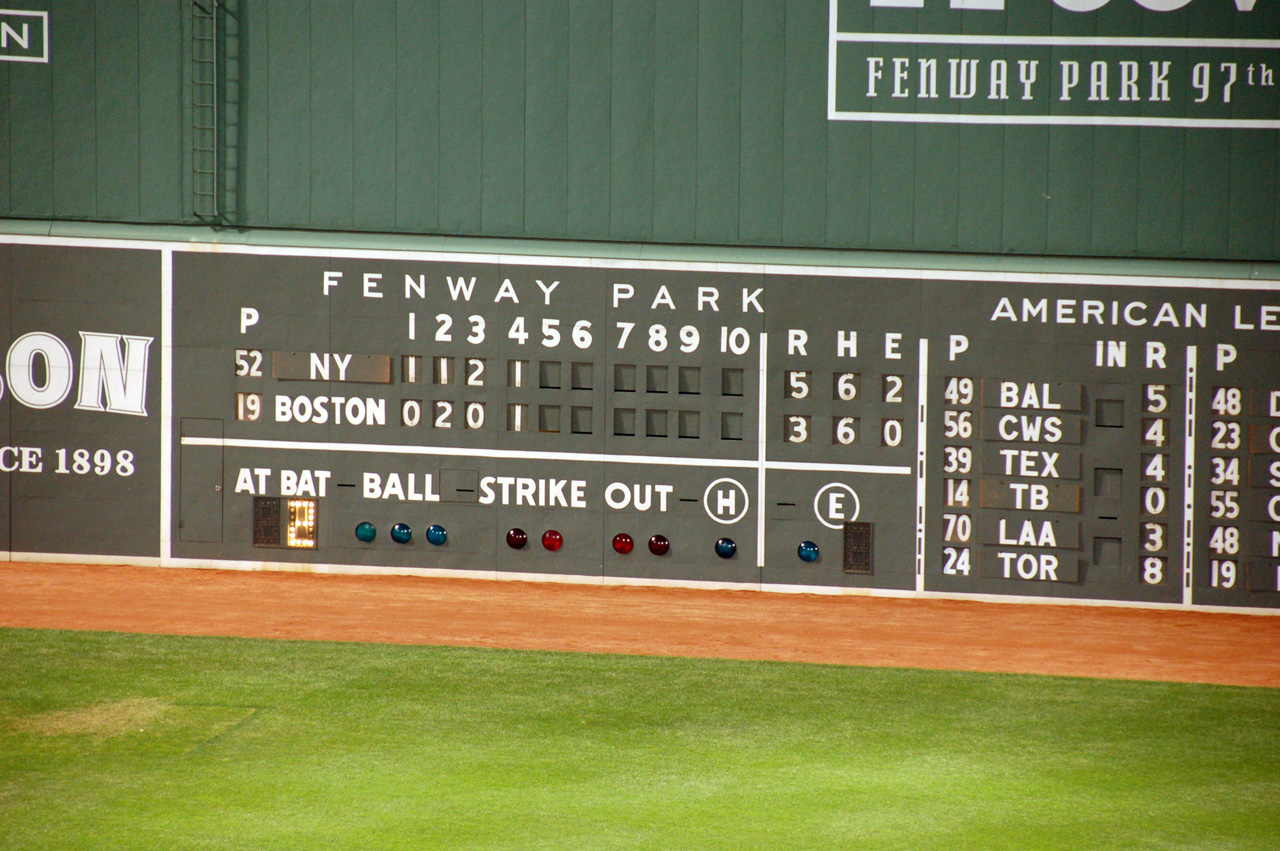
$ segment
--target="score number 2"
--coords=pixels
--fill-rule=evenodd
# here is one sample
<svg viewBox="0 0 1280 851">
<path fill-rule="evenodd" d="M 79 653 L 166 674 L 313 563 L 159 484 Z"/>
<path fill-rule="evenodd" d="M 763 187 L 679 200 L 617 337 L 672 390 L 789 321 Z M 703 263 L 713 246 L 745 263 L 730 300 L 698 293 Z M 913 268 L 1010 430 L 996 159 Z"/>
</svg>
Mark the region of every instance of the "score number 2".
<svg viewBox="0 0 1280 851">
<path fill-rule="evenodd" d="M 262 377 L 263 354 L 261 350 L 251 349 L 235 349 L 235 376 L 240 377 Z M 252 392 L 236 392 L 236 421 L 256 421 L 260 419 L 262 411 L 262 397 L 260 393 Z"/>
<path fill-rule="evenodd" d="M 246 349 L 235 349 L 235 375 L 239 377 L 262 377 L 263 354 L 260 350 Z"/>
</svg>

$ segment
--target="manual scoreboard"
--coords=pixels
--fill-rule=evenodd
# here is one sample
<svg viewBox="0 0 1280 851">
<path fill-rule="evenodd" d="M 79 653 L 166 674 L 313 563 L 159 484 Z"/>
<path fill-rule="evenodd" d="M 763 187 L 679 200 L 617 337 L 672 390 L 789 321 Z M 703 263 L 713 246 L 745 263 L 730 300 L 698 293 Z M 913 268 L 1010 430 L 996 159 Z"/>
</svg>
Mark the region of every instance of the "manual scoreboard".
<svg viewBox="0 0 1280 851">
<path fill-rule="evenodd" d="M 1280 604 L 1280 299 L 1274 289 L 1166 279 L 1008 277 L 872 270 L 451 255 L 327 256 L 224 252 L 174 254 L 174 412 L 179 432 L 181 517 L 173 556 L 756 584 L 1274 607 Z"/>
<path fill-rule="evenodd" d="M 1280 608 L 1280 290 L 1274 281 L 922 270 L 153 243 L 45 245 L 35 238 L 0 251 L 11 310 L 1 402 L 10 437 L 0 456 L 13 503 L 5 533 L 15 558 L 52 553 L 154 558 L 164 563 L 666 581 L 693 584 Z"/>
</svg>

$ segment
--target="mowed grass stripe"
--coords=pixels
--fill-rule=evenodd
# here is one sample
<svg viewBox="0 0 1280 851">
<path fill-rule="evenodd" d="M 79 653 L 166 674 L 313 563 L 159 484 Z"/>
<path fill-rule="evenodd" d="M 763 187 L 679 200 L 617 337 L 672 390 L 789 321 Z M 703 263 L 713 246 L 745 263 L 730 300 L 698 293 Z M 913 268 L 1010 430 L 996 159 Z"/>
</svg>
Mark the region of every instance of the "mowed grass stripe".
<svg viewBox="0 0 1280 851">
<path fill-rule="evenodd" d="M 1280 846 L 1280 690 L 1078 679 L 621 656 L 0 629 L 0 848 L 229 849 L 303 848 L 592 849 L 754 848 L 1001 849 L 1267 849 Z"/>
</svg>

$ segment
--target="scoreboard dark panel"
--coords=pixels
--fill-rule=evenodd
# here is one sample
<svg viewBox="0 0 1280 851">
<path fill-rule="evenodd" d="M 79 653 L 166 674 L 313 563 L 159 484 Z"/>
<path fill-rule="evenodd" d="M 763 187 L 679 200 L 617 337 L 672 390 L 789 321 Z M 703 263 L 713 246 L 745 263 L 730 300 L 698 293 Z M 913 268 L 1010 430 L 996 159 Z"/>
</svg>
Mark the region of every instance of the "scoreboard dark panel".
<svg viewBox="0 0 1280 851">
<path fill-rule="evenodd" d="M 0 514 L 0 548 L 16 557 L 65 554 L 132 557 L 151 561 L 159 558 L 161 530 L 160 303 L 161 257 L 160 251 L 108 249 L 65 244 L 0 244 L 0 295 L 6 307 L 0 327 L 4 356 L 0 385 L 0 490 L 5 509 Z"/>
<path fill-rule="evenodd" d="M 465 254 L 236 249 L 173 252 L 175 492 L 181 494 L 171 555 L 176 562 L 239 561 L 492 575 L 496 572 L 604 579 L 1280 608 L 1280 295 L 1273 283 L 1147 277 L 1014 275 Z"/>
<path fill-rule="evenodd" d="M 14 557 L 481 576 L 513 575 L 599 582 L 642 581 L 732 587 L 1280 609 L 1280 285 L 1266 280 L 900 269 L 677 260 L 10 237 L 0 248 L 0 294 L 6 299 L 0 398 L 3 551 Z"/>
</svg>

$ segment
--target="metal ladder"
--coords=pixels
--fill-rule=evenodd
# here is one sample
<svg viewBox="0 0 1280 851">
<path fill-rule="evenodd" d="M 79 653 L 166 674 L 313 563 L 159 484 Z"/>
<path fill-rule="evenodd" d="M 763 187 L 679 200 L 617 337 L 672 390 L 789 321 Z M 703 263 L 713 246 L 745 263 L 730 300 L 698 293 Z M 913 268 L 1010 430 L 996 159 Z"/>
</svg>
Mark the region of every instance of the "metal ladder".
<svg viewBox="0 0 1280 851">
<path fill-rule="evenodd" d="M 221 214 L 220 205 L 218 77 L 218 0 L 192 0 L 192 54 L 191 58 L 192 102 L 192 169 L 193 215 L 203 219 L 218 219 Z"/>
</svg>

